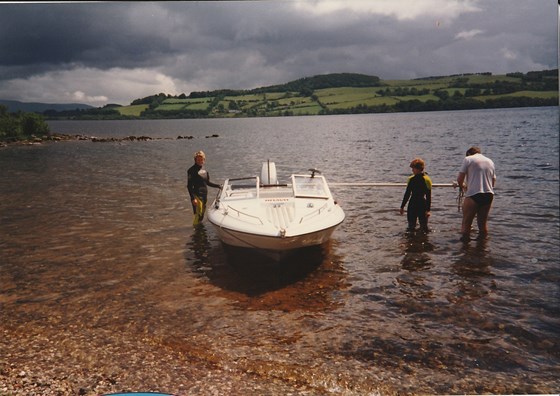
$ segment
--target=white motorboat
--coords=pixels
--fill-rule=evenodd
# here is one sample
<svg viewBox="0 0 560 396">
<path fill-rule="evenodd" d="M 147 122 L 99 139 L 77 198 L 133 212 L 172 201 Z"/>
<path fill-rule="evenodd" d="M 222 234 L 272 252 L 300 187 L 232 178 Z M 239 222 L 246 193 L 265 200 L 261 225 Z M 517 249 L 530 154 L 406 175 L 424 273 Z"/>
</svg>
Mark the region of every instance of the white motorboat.
<svg viewBox="0 0 560 396">
<path fill-rule="evenodd" d="M 334 230 L 345 218 L 344 212 L 334 199 L 325 179 L 318 170 L 310 169 L 310 174 L 304 175 L 292 174 L 289 183 L 278 183 L 275 162 L 264 162 L 260 177 L 256 176 L 244 178 L 226 179 L 215 200 L 208 210 L 208 219 L 215 227 L 222 242 L 227 245 L 262 250 L 266 252 L 284 254 L 295 249 L 323 244 L 329 240 Z"/>
</svg>

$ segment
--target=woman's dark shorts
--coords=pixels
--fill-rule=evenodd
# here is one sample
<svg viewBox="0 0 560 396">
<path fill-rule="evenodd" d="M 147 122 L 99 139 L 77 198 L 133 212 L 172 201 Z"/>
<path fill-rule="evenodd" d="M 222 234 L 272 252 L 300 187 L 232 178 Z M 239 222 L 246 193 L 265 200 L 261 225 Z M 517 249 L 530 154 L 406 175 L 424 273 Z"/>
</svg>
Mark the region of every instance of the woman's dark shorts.
<svg viewBox="0 0 560 396">
<path fill-rule="evenodd" d="M 486 206 L 491 204 L 493 200 L 494 194 L 490 193 L 479 193 L 469 197 L 474 200 L 476 204 L 480 207 Z"/>
</svg>

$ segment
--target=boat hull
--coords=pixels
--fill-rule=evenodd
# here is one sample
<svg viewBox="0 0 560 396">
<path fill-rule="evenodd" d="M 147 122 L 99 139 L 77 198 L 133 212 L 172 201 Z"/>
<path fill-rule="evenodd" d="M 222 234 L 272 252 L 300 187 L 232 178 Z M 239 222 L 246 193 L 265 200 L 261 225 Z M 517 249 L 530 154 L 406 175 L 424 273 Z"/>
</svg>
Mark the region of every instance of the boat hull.
<svg viewBox="0 0 560 396">
<path fill-rule="evenodd" d="M 340 223 L 334 225 L 328 228 L 304 234 L 291 236 L 268 236 L 245 232 L 229 229 L 212 223 L 216 228 L 219 238 L 227 245 L 239 247 L 284 252 L 300 248 L 320 245 L 328 241 L 331 237 L 335 229 Z"/>
</svg>

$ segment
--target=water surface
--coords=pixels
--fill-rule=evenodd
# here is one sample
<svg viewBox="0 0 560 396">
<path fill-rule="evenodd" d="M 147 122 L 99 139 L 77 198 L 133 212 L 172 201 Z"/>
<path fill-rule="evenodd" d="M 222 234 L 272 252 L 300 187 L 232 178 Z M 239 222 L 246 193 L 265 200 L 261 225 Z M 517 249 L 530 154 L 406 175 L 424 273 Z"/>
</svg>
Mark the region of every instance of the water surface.
<svg viewBox="0 0 560 396">
<path fill-rule="evenodd" d="M 206 120 L 50 122 L 52 131 L 102 137 L 151 136 L 160 140 L 102 143 L 79 141 L 0 149 L 0 302 L 2 320 L 0 383 L 21 370 L 67 381 L 76 393 L 90 394 L 126 390 L 155 390 L 187 394 L 335 394 L 554 393 L 560 388 L 559 324 L 559 192 L 558 107 L 517 109 L 369 115 Z M 452 183 L 468 146 L 477 145 L 496 163 L 498 180 L 488 239 L 458 240 L 461 220 L 454 188 L 434 188 L 430 234 L 406 235 L 406 217 L 397 213 L 405 188 L 331 187 L 347 216 L 328 245 L 303 252 L 279 266 L 250 253 L 225 250 L 208 222 L 195 232 L 184 179 L 195 150 L 205 150 L 211 180 L 257 175 L 262 161 L 275 160 L 280 178 L 319 167 L 330 182 L 406 182 L 409 161 L 418 155 L 426 161 L 428 172 L 435 183 Z"/>
</svg>

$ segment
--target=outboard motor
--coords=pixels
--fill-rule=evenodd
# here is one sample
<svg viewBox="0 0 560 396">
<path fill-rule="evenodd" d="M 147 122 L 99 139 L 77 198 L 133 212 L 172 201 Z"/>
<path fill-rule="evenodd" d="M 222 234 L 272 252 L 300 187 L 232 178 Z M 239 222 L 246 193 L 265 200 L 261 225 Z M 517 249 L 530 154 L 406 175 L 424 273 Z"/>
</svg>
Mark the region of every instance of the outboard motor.
<svg viewBox="0 0 560 396">
<path fill-rule="evenodd" d="M 268 162 L 263 162 L 261 170 L 260 180 L 262 185 L 271 185 L 278 184 L 276 169 L 275 163 L 274 162 L 266 161 Z"/>
</svg>

